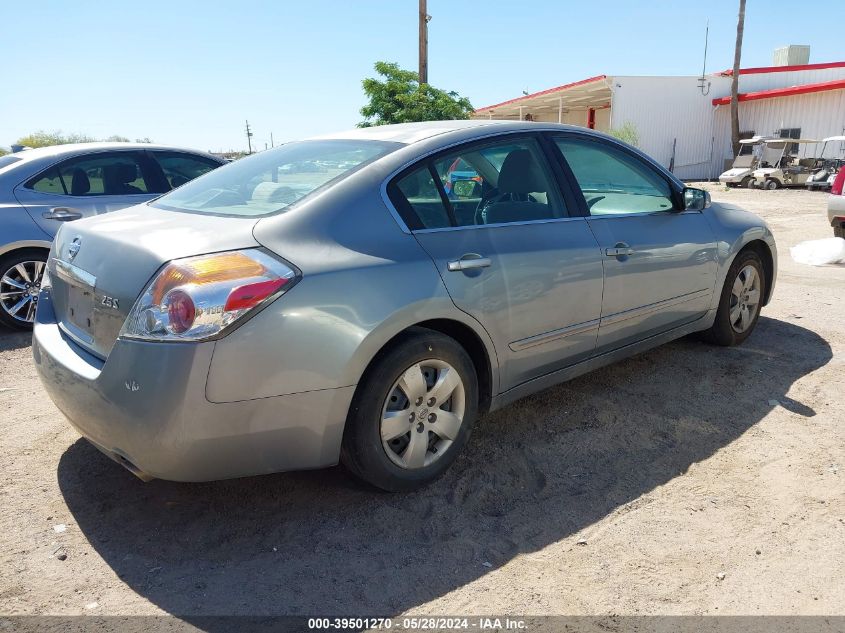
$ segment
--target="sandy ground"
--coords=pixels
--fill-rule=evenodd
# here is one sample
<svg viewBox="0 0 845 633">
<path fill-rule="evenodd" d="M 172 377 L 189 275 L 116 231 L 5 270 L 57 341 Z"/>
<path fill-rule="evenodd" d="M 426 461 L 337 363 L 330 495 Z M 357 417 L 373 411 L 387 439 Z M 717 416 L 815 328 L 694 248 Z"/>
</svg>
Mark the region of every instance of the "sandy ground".
<svg viewBox="0 0 845 633">
<path fill-rule="evenodd" d="M 465 453 L 443 479 L 420 493 L 385 495 L 352 481 L 341 468 L 204 484 L 142 483 L 93 449 L 72 430 L 46 396 L 34 374 L 27 335 L 0 334 L 0 614 L 176 614 L 185 617 L 221 614 L 783 614 L 845 614 L 845 362 L 845 267 L 813 268 L 792 263 L 787 247 L 803 240 L 831 236 L 824 214 L 824 193 L 726 190 L 710 184 L 714 199 L 733 201 L 766 217 L 779 241 L 780 269 L 775 298 L 745 346 L 722 350 L 687 338 L 531 397 L 481 420 Z"/>
</svg>

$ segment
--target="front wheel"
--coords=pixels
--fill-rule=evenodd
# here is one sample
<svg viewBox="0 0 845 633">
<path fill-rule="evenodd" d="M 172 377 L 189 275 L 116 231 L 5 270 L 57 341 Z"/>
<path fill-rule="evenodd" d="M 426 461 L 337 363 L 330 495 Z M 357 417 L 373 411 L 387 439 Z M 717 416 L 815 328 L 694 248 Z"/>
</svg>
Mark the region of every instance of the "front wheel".
<svg viewBox="0 0 845 633">
<path fill-rule="evenodd" d="M 419 328 L 408 332 L 374 362 L 359 385 L 348 416 L 340 459 L 351 472 L 373 485 L 387 491 L 409 491 L 426 485 L 444 473 L 466 443 L 477 414 L 478 402 L 477 376 L 472 361 L 457 341 L 437 332 Z"/>
<path fill-rule="evenodd" d="M 729 270 L 722 291 L 715 321 L 709 330 L 703 333 L 704 339 L 717 345 L 728 346 L 740 345 L 751 334 L 758 320 L 765 291 L 765 278 L 761 259 L 754 251 L 748 250 L 742 252 L 736 257 Z"/>
<path fill-rule="evenodd" d="M 34 323 L 39 293 L 47 258 L 47 250 L 32 249 L 13 252 L 0 258 L 0 323 L 15 329 L 31 329 Z"/>
</svg>

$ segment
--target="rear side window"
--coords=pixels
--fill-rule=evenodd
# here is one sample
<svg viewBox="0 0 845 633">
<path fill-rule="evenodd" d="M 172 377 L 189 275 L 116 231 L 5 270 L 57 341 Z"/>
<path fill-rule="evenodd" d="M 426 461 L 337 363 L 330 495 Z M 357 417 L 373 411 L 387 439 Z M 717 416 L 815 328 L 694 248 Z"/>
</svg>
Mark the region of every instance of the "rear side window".
<svg viewBox="0 0 845 633">
<path fill-rule="evenodd" d="M 150 191 L 141 169 L 136 152 L 103 152 L 84 156 L 76 157 L 65 161 L 30 180 L 25 187 L 35 191 L 76 196 L 125 195 L 145 194 Z"/>
<path fill-rule="evenodd" d="M 68 193 L 65 187 L 57 169 L 52 167 L 25 185 L 28 188 L 43 193 L 65 195 Z"/>
<path fill-rule="evenodd" d="M 171 188 L 176 188 L 220 166 L 220 163 L 204 157 L 178 152 L 169 152 L 155 151 L 151 153 L 162 170 Z"/>
<path fill-rule="evenodd" d="M 396 181 L 388 190 L 392 200 L 410 228 L 415 229 L 511 224 L 566 217 L 566 209 L 557 191 L 551 171 L 537 142 L 533 139 L 509 139 L 505 141 L 471 146 L 437 157 Z"/>
<path fill-rule="evenodd" d="M 404 215 L 409 213 L 414 214 L 422 228 L 430 229 L 447 227 L 451 225 L 449 216 L 443 202 L 437 185 L 427 165 L 412 172 L 398 181 L 396 185 L 398 195 L 394 196 L 405 209 Z"/>
<path fill-rule="evenodd" d="M 635 157 L 610 145 L 579 138 L 557 138 L 555 142 L 569 165 L 582 192 L 591 216 L 624 215 L 670 211 L 674 206 L 671 189 L 668 182 L 651 167 Z"/>
</svg>

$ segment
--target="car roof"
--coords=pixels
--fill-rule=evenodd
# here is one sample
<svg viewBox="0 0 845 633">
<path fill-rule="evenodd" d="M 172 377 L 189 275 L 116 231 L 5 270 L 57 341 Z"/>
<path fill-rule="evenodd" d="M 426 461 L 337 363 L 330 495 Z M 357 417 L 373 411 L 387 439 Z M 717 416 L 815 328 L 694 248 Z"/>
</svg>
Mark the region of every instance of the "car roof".
<svg viewBox="0 0 845 633">
<path fill-rule="evenodd" d="M 501 129 L 537 125 L 531 122 L 492 120 L 451 120 L 379 125 L 353 129 L 312 137 L 306 140 L 340 139 L 386 141 L 407 144 L 411 144 L 426 140 L 436 136 L 452 132 L 495 126 Z"/>
<path fill-rule="evenodd" d="M 58 145 L 28 149 L 13 153 L 14 156 L 26 161 L 47 157 L 57 157 L 65 155 L 71 155 L 113 149 L 127 150 L 132 149 L 147 149 L 185 151 L 208 156 L 212 156 L 206 152 L 186 148 L 147 143 L 129 142 L 90 142 Z"/>
</svg>

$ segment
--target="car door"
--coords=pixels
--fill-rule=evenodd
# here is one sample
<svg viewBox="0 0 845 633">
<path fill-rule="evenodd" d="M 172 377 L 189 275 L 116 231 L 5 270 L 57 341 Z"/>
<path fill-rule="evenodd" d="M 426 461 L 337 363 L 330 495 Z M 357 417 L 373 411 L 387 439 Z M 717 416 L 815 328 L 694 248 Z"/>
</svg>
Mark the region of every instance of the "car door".
<svg viewBox="0 0 845 633">
<path fill-rule="evenodd" d="M 36 223 L 51 236 L 55 234 L 62 222 L 113 211 L 147 201 L 160 194 L 149 168 L 141 152 L 134 150 L 108 150 L 74 156 L 51 166 L 13 189 L 16 199 L 24 206 Z"/>
<path fill-rule="evenodd" d="M 450 150 L 413 167 L 398 176 L 389 188 L 391 197 L 417 239 L 435 263 L 455 305 L 481 323 L 494 341 L 500 365 L 502 391 L 593 355 L 595 347 L 601 306 L 602 282 L 602 263 L 598 247 L 585 218 L 568 215 L 570 206 L 557 185 L 540 141 L 533 136 L 507 137 Z M 460 178 L 454 178 L 455 166 L 460 166 Z"/>
<path fill-rule="evenodd" d="M 608 351 L 668 330 L 702 317 L 711 306 L 717 271 L 715 235 L 701 211 L 683 210 L 680 194 L 665 175 L 637 154 L 615 143 L 574 133 L 554 136 L 554 143 L 564 158 L 582 195 L 589 215 L 587 221 L 600 246 L 603 257 L 605 280 L 597 352 Z"/>
</svg>

